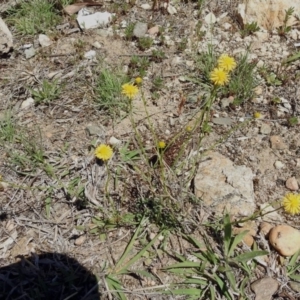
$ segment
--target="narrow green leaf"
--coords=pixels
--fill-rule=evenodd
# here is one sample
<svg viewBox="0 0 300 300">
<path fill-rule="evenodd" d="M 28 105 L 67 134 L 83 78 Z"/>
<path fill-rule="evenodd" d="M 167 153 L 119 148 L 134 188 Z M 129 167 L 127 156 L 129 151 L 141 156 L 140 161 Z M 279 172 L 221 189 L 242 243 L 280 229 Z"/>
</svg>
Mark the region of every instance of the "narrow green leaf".
<svg viewBox="0 0 300 300">
<path fill-rule="evenodd" d="M 290 275 L 289 277 L 294 280 L 300 282 L 300 275 Z"/>
<path fill-rule="evenodd" d="M 216 299 L 215 288 L 214 286 L 210 285 L 209 290 L 210 288 L 210 298 L 211 300 L 215 300 Z"/>
<path fill-rule="evenodd" d="M 115 270 L 117 270 L 121 267 L 124 261 L 131 250 L 132 249 L 136 239 L 140 231 L 141 226 L 143 223 L 144 222 L 144 218 L 143 217 L 139 225 L 135 231 L 135 232 L 130 241 L 126 247 L 121 257 L 115 267 Z M 115 271 L 117 272 L 119 271 Z"/>
<path fill-rule="evenodd" d="M 200 266 L 200 263 L 198 262 L 184 261 L 186 262 L 182 262 L 180 263 L 174 264 L 170 266 L 165 267 L 164 269 L 183 268 L 196 268 Z"/>
<path fill-rule="evenodd" d="M 237 256 L 232 259 L 234 261 L 242 262 L 246 262 L 258 256 L 268 255 L 270 253 L 267 251 L 257 250 L 259 251 L 253 251 L 245 253 L 242 254 Z"/>
<path fill-rule="evenodd" d="M 289 266 L 293 267 L 295 264 L 300 253 L 300 248 L 291 258 L 288 264 L 288 266 Z"/>
<path fill-rule="evenodd" d="M 237 290 L 236 282 L 235 277 L 229 265 L 225 265 L 226 269 L 225 273 L 228 280 L 233 290 L 236 292 Z"/>
<path fill-rule="evenodd" d="M 242 232 L 235 236 L 232 240 L 230 244 L 230 248 L 228 253 L 228 257 L 229 257 L 233 254 L 234 250 L 238 244 L 242 241 L 244 237 L 249 231 L 250 230 L 246 230 Z"/>
<path fill-rule="evenodd" d="M 230 220 L 230 218 L 229 214 L 226 213 L 225 217 L 224 215 L 224 239 L 225 255 L 228 256 L 229 256 L 230 245 L 232 233 L 232 228 Z"/>
<path fill-rule="evenodd" d="M 115 278 L 111 276 L 108 276 L 105 278 L 108 285 L 109 289 L 112 293 L 116 293 L 119 297 L 122 300 L 127 300 L 126 296 L 125 295 L 122 291 L 123 290 L 122 286 L 119 281 L 115 279 Z"/>
<path fill-rule="evenodd" d="M 209 283 L 206 282 L 208 281 L 204 279 L 206 278 L 201 279 L 195 278 L 189 278 L 187 279 L 182 283 L 187 284 L 197 284 L 201 286 L 205 285 L 203 286 L 205 286 Z"/>
</svg>

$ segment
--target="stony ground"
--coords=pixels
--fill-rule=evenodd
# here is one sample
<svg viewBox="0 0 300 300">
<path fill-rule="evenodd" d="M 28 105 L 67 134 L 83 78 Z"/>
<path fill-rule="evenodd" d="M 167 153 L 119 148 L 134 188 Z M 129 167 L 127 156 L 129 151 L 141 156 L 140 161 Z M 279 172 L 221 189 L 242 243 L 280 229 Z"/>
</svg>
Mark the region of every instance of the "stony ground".
<svg viewBox="0 0 300 300">
<path fill-rule="evenodd" d="M 300 178 L 300 142 L 299 125 L 289 124 L 289 118 L 300 116 L 299 61 L 283 65 L 282 60 L 298 50 L 294 45 L 300 37 L 297 27 L 282 37 L 274 31 L 261 31 L 244 37 L 237 19 L 234 2 L 204 1 L 200 11 L 198 1 L 177 1 L 174 5 L 176 12 L 172 14 L 163 8 L 157 10 L 145 9 L 138 0 L 124 8 L 119 1 L 107 1 L 100 7 L 88 8 L 97 11 L 108 11 L 116 13 L 113 23 L 103 29 L 79 30 L 75 18 L 65 15 L 60 25 L 46 33 L 53 43 L 47 47 L 40 46 L 37 36 L 21 36 L 10 26 L 14 39 L 14 50 L 0 59 L 0 118 L 1 124 L 0 172 L 3 180 L 0 202 L 1 210 L 0 267 L 16 262 L 18 256 L 57 252 L 71 256 L 98 277 L 101 299 L 114 298 L 104 279 L 108 269 L 117 264 L 136 227 L 136 221 L 125 217 L 139 212 L 136 198 L 147 197 L 146 180 L 117 153 L 108 164 L 110 179 L 105 167 L 95 163 L 93 150 L 96 145 L 111 141 L 112 137 L 133 150 L 139 147 L 131 120 L 126 114 L 116 115 L 98 106 L 96 89 L 101 71 L 108 67 L 117 74 L 129 73 L 131 78 L 141 75 L 132 70 L 131 57 L 150 58 L 150 64 L 143 77 L 143 90 L 152 124 L 159 139 L 169 141 L 188 124 L 199 109 L 203 92 L 201 86 L 189 79 L 201 76 L 195 57 L 199 53 L 206 52 L 210 44 L 218 55 L 224 53 L 237 57 L 249 51 L 248 60 L 256 65 L 255 71 L 256 86 L 252 97 L 235 106 L 233 95 L 217 98 L 212 108 L 210 122 L 211 132 L 203 138 L 201 152 L 215 145 L 213 149 L 228 158 L 237 166 L 246 166 L 252 169 L 256 210 L 271 204 L 277 210 L 279 201 L 290 190 L 296 191 Z M 128 299 L 163 299 L 157 289 L 180 280 L 162 269 L 176 261 L 175 257 L 161 252 L 162 246 L 156 243 L 154 254 L 138 262 L 134 268 L 152 270 L 153 279 L 141 279 L 141 275 L 123 276 L 121 281 L 128 293 Z M 184 215 L 179 218 L 187 232 L 202 241 L 206 233 L 200 223 L 218 224 L 211 209 L 198 204 L 182 203 L 177 199 Z M 273 250 L 266 267 L 258 266 L 250 281 L 269 275 L 278 279 L 280 286 L 272 299 L 298 299 L 297 292 L 286 285 L 282 269 Z M 155 153 L 155 142 L 141 98 L 133 100 L 135 122 L 150 160 Z M 27 99 L 32 96 L 32 89 L 40 87 L 45 79 L 51 81 L 57 80 L 62 92 L 52 102 L 27 105 Z M 125 30 L 127 25 L 138 21 L 144 23 L 155 32 L 152 36 L 154 42 L 150 49 L 142 50 L 136 38 L 127 39 Z M 256 219 L 251 225 L 258 245 L 262 238 L 257 231 L 262 219 L 274 225 L 284 223 L 300 229 L 298 218 L 288 216 L 279 210 L 263 218 Z M 176 228 L 170 235 L 164 246 L 167 253 L 175 253 L 188 256 L 194 248 L 176 233 Z M 173 197 L 180 194 L 190 167 L 187 163 L 182 174 L 174 172 L 169 187 Z M 159 232 L 164 226 L 147 223 L 134 255 Z M 185 152 L 186 159 L 191 157 L 199 136 L 197 132 Z M 153 175 L 151 192 L 160 192 L 160 184 Z M 26 58 L 26 44 L 33 44 L 35 55 Z M 152 50 L 164 52 L 163 58 L 153 58 Z M 247 299 L 255 299 L 255 295 L 247 285 Z M 86 52 L 95 50 L 95 56 L 86 59 Z M 6 136 L 11 119 L 13 134 Z M 140 161 L 140 169 L 146 172 L 145 162 Z M 256 119 L 252 117 L 255 112 L 261 112 L 261 117 Z M 171 162 L 174 158 L 174 148 L 168 157 Z M 218 240 L 211 240 L 213 247 L 217 247 Z M 159 76 L 161 84 L 152 84 Z M 212 14 L 217 18 L 212 26 Z M 103 197 L 108 191 L 110 198 Z M 155 26 L 162 28 L 158 33 Z"/>
</svg>

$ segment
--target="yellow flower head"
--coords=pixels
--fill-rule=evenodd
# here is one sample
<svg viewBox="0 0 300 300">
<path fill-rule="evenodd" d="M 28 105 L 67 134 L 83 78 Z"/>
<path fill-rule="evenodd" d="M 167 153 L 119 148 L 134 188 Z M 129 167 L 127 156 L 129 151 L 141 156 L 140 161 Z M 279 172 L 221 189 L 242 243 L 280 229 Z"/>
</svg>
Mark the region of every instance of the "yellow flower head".
<svg viewBox="0 0 300 300">
<path fill-rule="evenodd" d="M 101 144 L 96 148 L 94 153 L 97 158 L 100 159 L 104 161 L 108 160 L 112 157 L 113 153 L 113 151 L 112 149 L 109 145 Z"/>
<path fill-rule="evenodd" d="M 236 68 L 236 63 L 233 57 L 231 57 L 226 54 L 222 54 L 218 60 L 218 68 L 224 69 L 222 70 L 229 72 Z"/>
<path fill-rule="evenodd" d="M 122 94 L 123 94 L 130 99 L 133 99 L 138 92 L 138 87 L 134 85 L 127 83 L 123 85 L 122 86 Z"/>
<path fill-rule="evenodd" d="M 164 149 L 166 147 L 166 143 L 163 141 L 159 141 L 158 144 L 158 148 L 160 149 Z"/>
<path fill-rule="evenodd" d="M 191 132 L 193 128 L 191 127 L 193 126 L 187 125 L 185 129 L 186 129 L 187 132 Z"/>
<path fill-rule="evenodd" d="M 299 214 L 300 212 L 300 194 L 287 193 L 282 202 L 283 207 L 285 211 L 286 212 L 292 215 Z"/>
<path fill-rule="evenodd" d="M 140 85 L 142 82 L 143 81 L 141 77 L 137 77 L 136 79 L 135 77 L 135 83 L 138 85 Z"/>
<path fill-rule="evenodd" d="M 221 68 L 215 68 L 210 74 L 210 80 L 216 85 L 224 85 L 229 82 L 229 77 L 228 73 Z"/>
<path fill-rule="evenodd" d="M 254 112 L 253 117 L 256 119 L 258 119 L 262 117 L 261 113 L 259 112 Z"/>
</svg>

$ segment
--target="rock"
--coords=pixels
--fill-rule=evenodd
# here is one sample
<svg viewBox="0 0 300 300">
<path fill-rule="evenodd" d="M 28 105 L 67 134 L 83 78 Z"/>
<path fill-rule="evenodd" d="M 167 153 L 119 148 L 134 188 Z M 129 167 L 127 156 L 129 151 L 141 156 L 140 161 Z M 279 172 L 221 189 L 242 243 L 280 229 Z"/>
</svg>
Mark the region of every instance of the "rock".
<svg viewBox="0 0 300 300">
<path fill-rule="evenodd" d="M 81 29 L 85 30 L 88 29 L 92 29 L 107 26 L 111 21 L 114 15 L 108 12 L 102 12 L 90 13 L 85 7 L 78 12 L 77 21 Z"/>
<path fill-rule="evenodd" d="M 170 4 L 167 6 L 167 10 L 170 15 L 176 14 L 177 12 L 176 8 Z"/>
<path fill-rule="evenodd" d="M 238 12 L 240 19 L 244 25 L 248 23 L 257 22 L 258 26 L 270 30 L 277 28 L 283 25 L 283 21 L 285 17 L 285 10 L 287 10 L 291 7 L 295 8 L 293 15 L 289 20 L 287 25 L 290 26 L 296 22 L 295 15 L 300 14 L 300 2 L 292 0 L 256 0 L 246 1 L 245 0 L 245 4 L 238 4 Z"/>
<path fill-rule="evenodd" d="M 98 49 L 101 49 L 102 47 L 101 43 L 97 41 L 96 41 L 91 45 L 94 47 Z"/>
<path fill-rule="evenodd" d="M 155 35 L 159 33 L 159 26 L 155 26 L 153 27 L 148 30 L 148 34 L 151 35 Z"/>
<path fill-rule="evenodd" d="M 218 216 L 222 216 L 225 210 L 231 213 L 232 216 L 240 215 L 241 216 L 248 216 L 252 214 L 256 207 L 254 199 L 253 182 L 253 178 L 254 176 L 250 168 L 243 166 L 234 166 L 232 161 L 217 152 L 209 152 L 207 156 L 200 162 L 197 173 L 194 180 L 195 192 L 196 196 L 200 199 L 215 212 Z"/>
<path fill-rule="evenodd" d="M 260 209 L 262 212 L 262 220 L 268 222 L 281 222 L 282 220 L 282 216 L 277 213 L 276 209 L 269 204 L 267 203 L 265 203 L 260 205 Z"/>
<path fill-rule="evenodd" d="M 30 48 L 25 50 L 24 52 L 26 59 L 29 59 L 35 56 L 36 53 L 34 48 L 32 47 Z"/>
<path fill-rule="evenodd" d="M 285 256 L 291 256 L 297 252 L 300 248 L 300 232 L 296 229 L 288 225 L 278 225 L 271 229 L 271 230 L 269 234 L 269 241 L 272 246 L 280 255 Z"/>
<path fill-rule="evenodd" d="M 256 295 L 255 300 L 271 300 L 272 296 L 277 290 L 279 285 L 277 281 L 274 279 L 270 277 L 265 277 L 260 279 L 255 281 L 256 282 L 251 283 L 251 288 L 252 290 L 255 294 Z"/>
<path fill-rule="evenodd" d="M 100 136 L 104 134 L 104 132 L 103 128 L 97 126 L 92 124 L 89 124 L 86 128 L 86 130 L 90 136 L 96 135 L 94 136 Z"/>
<path fill-rule="evenodd" d="M 208 24 L 212 24 L 216 23 L 217 20 L 215 16 L 212 12 L 211 12 L 207 14 L 204 19 L 206 21 L 204 22 Z"/>
<path fill-rule="evenodd" d="M 231 95 L 230 97 L 222 99 L 221 102 L 221 107 L 224 109 L 234 102 L 234 99 Z"/>
<path fill-rule="evenodd" d="M 3 54 L 8 53 L 13 47 L 13 37 L 10 31 L 5 23 L 0 16 L 0 55 Z"/>
<path fill-rule="evenodd" d="M 88 59 L 92 59 L 96 57 L 96 51 L 92 50 L 89 50 L 91 51 L 87 51 L 84 55 L 84 58 Z"/>
<path fill-rule="evenodd" d="M 260 128 L 260 133 L 263 134 L 267 135 L 271 133 L 272 129 L 270 125 L 265 123 L 263 123 Z"/>
<path fill-rule="evenodd" d="M 297 181 L 295 177 L 291 177 L 289 178 L 288 178 L 285 184 L 288 189 L 294 191 L 298 190 L 299 188 Z"/>
<path fill-rule="evenodd" d="M 220 117 L 216 118 L 212 118 L 212 122 L 215 124 L 220 125 L 230 125 L 234 122 L 233 121 L 231 118 L 227 117 Z"/>
<path fill-rule="evenodd" d="M 109 139 L 109 144 L 112 146 L 117 146 L 121 145 L 122 141 L 121 143 L 121 140 L 118 139 L 113 136 Z"/>
<path fill-rule="evenodd" d="M 133 34 L 135 37 L 139 38 L 144 37 L 147 32 L 148 28 L 148 27 L 147 23 L 137 22 L 134 27 Z"/>
<path fill-rule="evenodd" d="M 271 148 L 277 150 L 281 150 L 286 149 L 286 144 L 285 144 L 280 136 L 275 135 L 270 137 Z"/>
<path fill-rule="evenodd" d="M 147 3 L 148 4 L 142 4 L 141 7 L 142 8 L 145 10 L 151 10 L 152 8 L 152 6 L 151 5 Z"/>
<path fill-rule="evenodd" d="M 21 107 L 22 109 L 26 109 L 30 107 L 31 106 L 33 106 L 35 101 L 34 100 L 33 98 L 29 97 L 29 98 L 22 102 Z"/>
<path fill-rule="evenodd" d="M 276 160 L 278 161 L 275 161 L 274 165 L 276 169 L 279 169 L 277 170 L 284 168 L 285 166 L 285 164 L 280 161 Z"/>
<path fill-rule="evenodd" d="M 51 39 L 48 36 L 44 34 L 40 34 L 38 40 L 39 40 L 39 44 L 43 47 L 47 47 L 51 45 L 52 43 Z"/>
<path fill-rule="evenodd" d="M 264 238 L 268 238 L 270 231 L 273 227 L 273 225 L 267 222 L 261 222 L 259 228 L 260 232 L 266 237 Z"/>
<path fill-rule="evenodd" d="M 80 246 L 81 245 L 85 242 L 86 238 L 86 237 L 87 236 L 83 235 L 79 237 L 75 240 L 74 244 L 77 246 Z"/>
</svg>

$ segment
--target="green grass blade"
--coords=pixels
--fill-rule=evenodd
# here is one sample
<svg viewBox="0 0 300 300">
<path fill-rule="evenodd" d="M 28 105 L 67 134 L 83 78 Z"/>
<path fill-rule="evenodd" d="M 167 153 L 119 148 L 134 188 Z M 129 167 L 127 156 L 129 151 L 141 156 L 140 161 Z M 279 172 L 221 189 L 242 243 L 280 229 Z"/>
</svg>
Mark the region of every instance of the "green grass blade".
<svg viewBox="0 0 300 300">
<path fill-rule="evenodd" d="M 228 256 L 229 256 L 230 247 L 232 234 L 232 228 L 229 214 L 226 214 L 224 218 L 224 245 L 225 255 Z"/>
<path fill-rule="evenodd" d="M 125 295 L 122 291 L 123 288 L 122 287 L 119 281 L 114 278 L 115 277 L 107 276 L 106 279 L 106 281 L 110 291 L 113 293 L 116 293 L 119 297 L 119 299 L 123 300 L 127 300 L 126 296 Z"/>
<path fill-rule="evenodd" d="M 259 251 L 254 251 L 241 254 L 237 256 L 232 259 L 234 261 L 242 262 L 246 262 L 258 256 L 268 255 L 269 253 L 268 251 L 258 250 Z"/>
<path fill-rule="evenodd" d="M 249 231 L 250 230 L 246 230 L 242 232 L 237 235 L 232 239 L 229 247 L 228 256 L 229 257 L 233 254 L 234 250 L 238 244 L 242 241 L 244 237 Z"/>
</svg>

